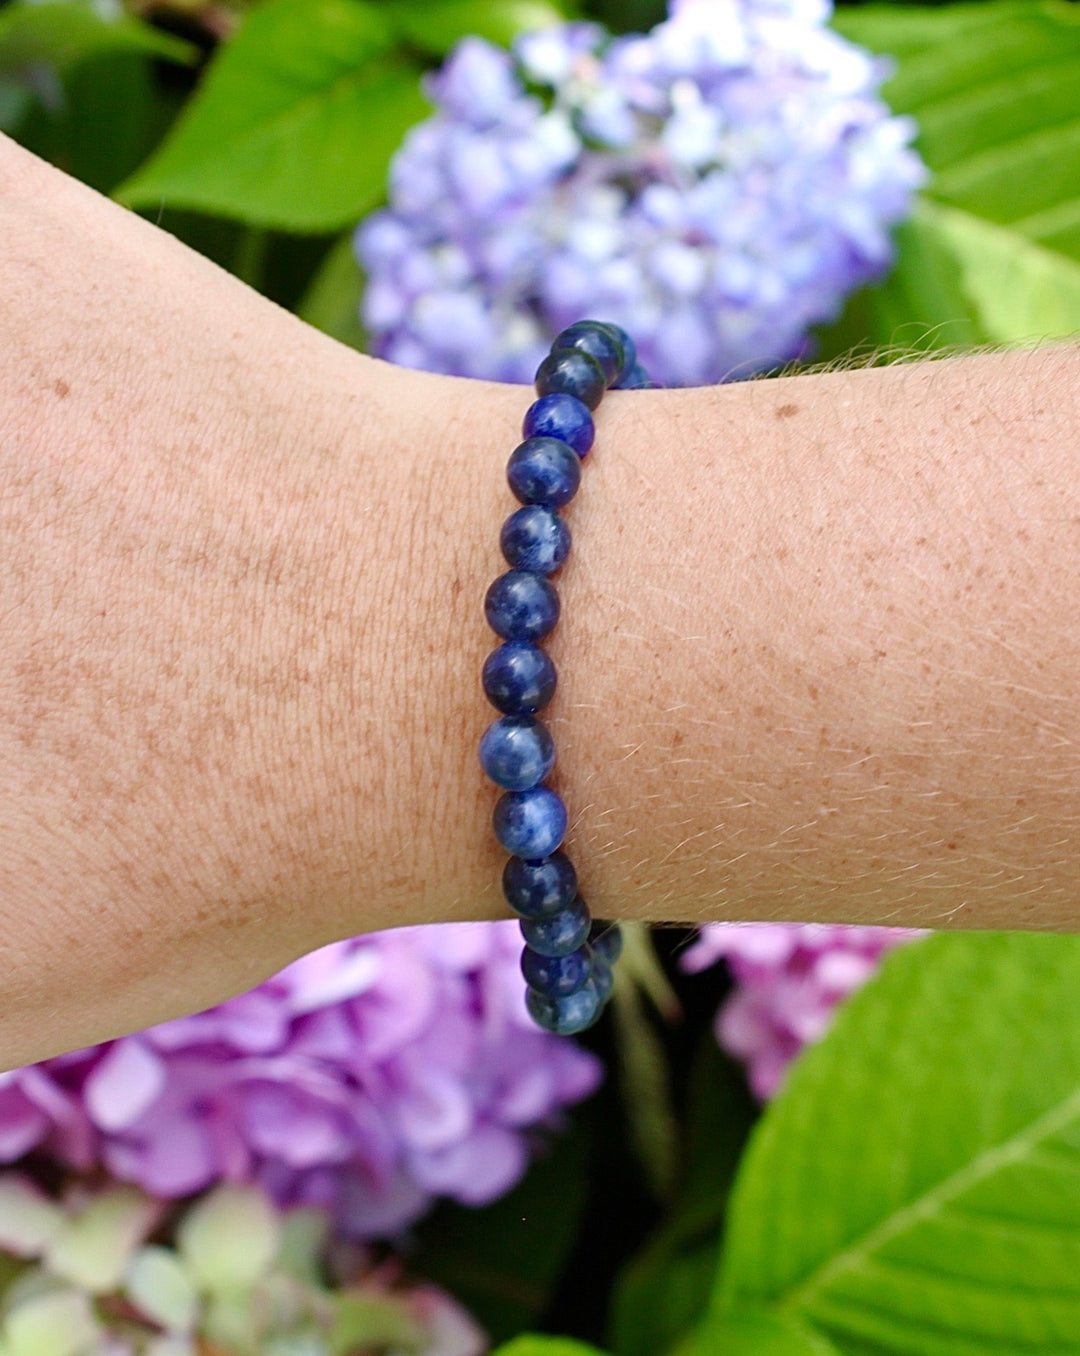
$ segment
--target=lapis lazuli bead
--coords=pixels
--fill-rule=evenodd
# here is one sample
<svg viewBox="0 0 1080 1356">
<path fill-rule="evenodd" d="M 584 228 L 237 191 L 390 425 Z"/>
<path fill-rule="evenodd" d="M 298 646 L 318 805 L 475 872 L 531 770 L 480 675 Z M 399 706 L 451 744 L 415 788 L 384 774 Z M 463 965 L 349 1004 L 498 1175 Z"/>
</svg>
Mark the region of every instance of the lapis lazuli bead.
<svg viewBox="0 0 1080 1356">
<path fill-rule="evenodd" d="M 527 947 L 523 949 L 520 965 L 522 974 L 529 988 L 554 998 L 565 997 L 581 988 L 591 976 L 593 963 L 591 952 L 586 945 L 564 956 L 556 957 L 545 956 Z"/>
<path fill-rule="evenodd" d="M 614 985 L 613 972 L 611 963 L 594 948 L 588 948 L 592 951 L 590 982 L 597 992 L 602 1004 L 607 1002 L 611 995 Z"/>
<path fill-rule="evenodd" d="M 578 882 L 576 871 L 571 861 L 561 852 L 556 852 L 544 859 L 531 861 L 512 856 L 506 862 L 502 879 L 504 895 L 512 908 L 522 917 L 534 919 L 552 915 L 567 907 L 576 898 Z"/>
<path fill-rule="evenodd" d="M 523 424 L 524 437 L 546 436 L 568 443 L 582 459 L 594 444 L 595 428 L 589 408 L 574 396 L 562 392 L 541 397 L 528 408 Z"/>
<path fill-rule="evenodd" d="M 550 998 L 532 989 L 526 989 L 526 1005 L 530 1015 L 538 1026 L 552 1033 L 562 1035 L 572 1035 L 583 1031 L 595 1024 L 603 1009 L 603 1002 L 597 989 L 590 979 L 581 989 L 565 998 Z"/>
<path fill-rule="evenodd" d="M 621 929 L 617 923 L 594 920 L 591 927 L 589 941 L 595 952 L 611 966 L 615 964 L 622 952 L 623 938 Z"/>
<path fill-rule="evenodd" d="M 538 785 L 550 773 L 555 761 L 555 744 L 545 725 L 533 716 L 502 716 L 490 725 L 481 738 L 479 750 L 480 762 L 486 774 L 498 785 L 509 791 L 524 791 Z"/>
<path fill-rule="evenodd" d="M 507 478 L 511 489 L 517 499 L 525 505 L 541 505 L 553 509 L 561 507 L 571 500 L 579 487 L 581 475 L 580 457 L 570 444 L 559 439 L 545 436 L 528 437 L 513 451 L 507 464 Z"/>
<path fill-rule="evenodd" d="M 535 388 L 540 397 L 562 392 L 575 397 L 591 410 L 597 409 L 607 385 L 603 369 L 595 358 L 580 349 L 562 349 L 551 352 L 540 365 L 536 373 Z"/>
<path fill-rule="evenodd" d="M 611 322 L 592 322 L 609 332 L 622 350 L 623 356 L 622 368 L 615 378 L 613 384 L 619 384 L 637 363 L 637 355 L 636 344 L 630 335 L 619 326 Z"/>
<path fill-rule="evenodd" d="M 485 614 L 490 627 L 505 640 L 539 641 L 550 632 L 558 621 L 560 607 L 558 595 L 554 587 L 544 576 L 526 570 L 511 570 L 497 578 L 488 589 L 485 599 Z"/>
<path fill-rule="evenodd" d="M 506 641 L 493 651 L 485 662 L 482 673 L 483 689 L 490 702 L 505 714 L 534 714 L 548 704 L 557 688 L 557 673 L 553 663 L 545 651 L 530 641 Z"/>
<path fill-rule="evenodd" d="M 614 327 L 600 322 L 585 320 L 574 323 L 557 335 L 551 346 L 552 353 L 568 348 L 577 349 L 587 353 L 598 362 L 608 385 L 616 381 L 626 368 L 625 351 L 614 332 Z"/>
<path fill-rule="evenodd" d="M 628 390 L 633 389 L 653 389 L 654 384 L 643 367 L 639 364 L 635 363 L 617 384 L 616 388 Z"/>
<path fill-rule="evenodd" d="M 500 544 L 504 557 L 512 567 L 548 574 L 558 569 L 567 557 L 571 543 L 570 531 L 563 520 L 550 508 L 537 504 L 527 504 L 513 513 L 504 523 L 500 536 Z"/>
<path fill-rule="evenodd" d="M 565 806 L 560 797 L 548 787 L 537 786 L 528 790 L 517 792 L 507 791 L 497 801 L 493 816 L 493 824 L 496 837 L 505 850 L 521 858 L 534 859 L 548 856 L 560 846 L 567 828 L 567 814 Z"/>
<path fill-rule="evenodd" d="M 567 907 L 552 915 L 534 919 L 523 919 L 520 924 L 522 935 L 527 946 L 542 955 L 553 956 L 566 955 L 582 946 L 588 939 L 590 919 L 587 907 L 579 894 Z"/>
</svg>

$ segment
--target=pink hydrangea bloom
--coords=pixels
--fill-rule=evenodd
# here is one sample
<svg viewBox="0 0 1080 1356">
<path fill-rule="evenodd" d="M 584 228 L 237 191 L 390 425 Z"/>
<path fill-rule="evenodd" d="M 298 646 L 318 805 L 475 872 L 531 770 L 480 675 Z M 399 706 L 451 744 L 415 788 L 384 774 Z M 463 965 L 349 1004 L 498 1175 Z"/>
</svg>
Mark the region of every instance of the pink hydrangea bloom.
<svg viewBox="0 0 1080 1356">
<path fill-rule="evenodd" d="M 919 931 L 897 928 L 827 925 L 732 923 L 706 926 L 682 959 L 685 970 L 697 972 L 724 958 L 728 963 L 737 986 L 717 1014 L 715 1029 L 719 1045 L 746 1064 L 751 1087 L 757 1096 L 767 1100 L 778 1091 L 788 1067 L 804 1046 L 823 1037 L 837 1005 L 872 976 L 883 954 L 899 943 L 926 935 Z"/>
<path fill-rule="evenodd" d="M 35 1148 L 80 1171 L 101 1164 L 114 1176 L 164 1198 L 188 1195 L 221 1180 L 257 1180 L 283 1204 L 300 1202 L 330 1207 L 343 1230 L 359 1237 L 385 1236 L 414 1221 L 438 1195 L 479 1206 L 515 1185 L 530 1158 L 530 1127 L 551 1123 L 561 1109 L 592 1092 L 601 1077 L 600 1062 L 572 1042 L 538 1031 L 525 1010 L 518 927 L 513 921 L 397 929 L 337 943 L 306 956 L 256 989 L 199 1014 L 0 1076 L 0 1161 L 11 1161 Z"/>
</svg>

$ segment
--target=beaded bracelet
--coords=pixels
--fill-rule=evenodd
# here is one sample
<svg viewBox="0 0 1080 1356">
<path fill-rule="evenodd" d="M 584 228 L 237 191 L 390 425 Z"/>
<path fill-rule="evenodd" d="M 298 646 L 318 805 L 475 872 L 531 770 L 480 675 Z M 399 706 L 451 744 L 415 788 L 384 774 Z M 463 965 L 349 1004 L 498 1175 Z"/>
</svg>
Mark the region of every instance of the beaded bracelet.
<svg viewBox="0 0 1080 1356">
<path fill-rule="evenodd" d="M 593 411 L 608 387 L 638 388 L 650 385 L 630 337 L 617 326 L 592 320 L 578 322 L 558 335 L 536 374 L 537 399 L 525 414 L 522 442 L 511 455 L 506 472 L 511 490 L 522 505 L 504 522 L 499 543 L 510 569 L 492 583 L 484 599 L 487 622 L 504 641 L 483 664 L 484 694 L 503 715 L 486 730 L 480 742 L 480 765 L 503 791 L 493 815 L 495 836 L 510 855 L 502 876 L 504 895 L 520 918 L 525 945 L 521 961 L 528 1010 L 538 1026 L 561 1035 L 583 1031 L 597 1020 L 612 991 L 612 967 L 623 945 L 618 925 L 595 923 L 578 891 L 576 870 L 560 848 L 568 823 L 563 800 L 543 782 L 555 764 L 552 735 L 536 715 L 554 695 L 557 671 L 538 643 L 554 628 L 559 616 L 559 598 L 548 578 L 569 554 L 571 533 L 557 512 L 573 498 L 580 481 L 580 464 L 594 443 Z"/>
</svg>

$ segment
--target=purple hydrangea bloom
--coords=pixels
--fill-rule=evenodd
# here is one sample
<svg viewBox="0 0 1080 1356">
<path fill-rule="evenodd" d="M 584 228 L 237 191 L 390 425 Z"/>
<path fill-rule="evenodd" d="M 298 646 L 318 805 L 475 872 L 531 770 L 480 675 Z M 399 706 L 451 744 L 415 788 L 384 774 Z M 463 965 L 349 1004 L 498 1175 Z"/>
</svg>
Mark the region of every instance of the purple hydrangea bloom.
<svg viewBox="0 0 1080 1356">
<path fill-rule="evenodd" d="M 0 1160 L 11 1161 L 36 1148 L 79 1171 L 103 1164 L 113 1176 L 164 1198 L 188 1195 L 221 1180 L 260 1182 L 282 1204 L 303 1203 L 331 1208 L 342 1230 L 360 1238 L 391 1234 L 417 1218 L 438 1195 L 479 1206 L 501 1195 L 521 1177 L 531 1154 L 530 1127 L 551 1123 L 561 1108 L 582 1098 L 599 1083 L 599 1061 L 573 1043 L 537 1030 L 525 1010 L 518 926 L 511 921 L 404 928 L 333 944 L 302 958 L 257 988 L 204 1012 L 0 1076 Z"/>
<path fill-rule="evenodd" d="M 927 935 L 917 930 L 870 926 L 732 923 L 707 925 L 682 959 L 685 970 L 700 971 L 723 959 L 728 963 L 737 986 L 717 1014 L 715 1029 L 719 1045 L 746 1064 L 751 1087 L 757 1096 L 767 1100 L 778 1091 L 788 1067 L 804 1046 L 823 1037 L 837 1005 L 871 977 L 885 953 L 899 943 Z"/>
<path fill-rule="evenodd" d="M 926 172 L 909 145 L 915 130 L 911 120 L 891 116 L 877 94 L 888 67 L 825 27 L 830 8 L 823 0 L 672 0 L 669 17 L 648 34 L 613 38 L 597 24 L 573 23 L 520 36 L 509 53 L 476 37 L 463 40 L 427 86 L 437 112 L 412 130 L 393 162 L 388 205 L 359 226 L 355 247 L 369 278 L 361 312 L 377 354 L 401 365 L 485 378 L 527 383 L 555 333 L 587 313 L 620 323 L 634 336 L 645 368 L 663 385 L 702 384 L 767 368 L 806 352 L 808 327 L 834 317 L 848 292 L 884 271 L 892 258 L 888 227 L 904 217 Z"/>
</svg>

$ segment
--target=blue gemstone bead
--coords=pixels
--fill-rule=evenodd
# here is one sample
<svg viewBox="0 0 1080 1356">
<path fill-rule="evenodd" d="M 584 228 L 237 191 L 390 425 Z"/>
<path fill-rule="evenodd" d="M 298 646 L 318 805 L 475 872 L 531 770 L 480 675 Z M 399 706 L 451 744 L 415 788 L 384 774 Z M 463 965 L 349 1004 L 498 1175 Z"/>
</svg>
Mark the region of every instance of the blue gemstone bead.
<svg viewBox="0 0 1080 1356">
<path fill-rule="evenodd" d="M 607 385 L 603 369 L 594 357 L 579 349 L 564 349 L 551 352 L 539 366 L 535 379 L 535 389 L 540 397 L 556 393 L 564 393 L 575 397 L 592 411 L 599 405 Z"/>
<path fill-rule="evenodd" d="M 595 1024 L 603 1009 L 603 1003 L 596 988 L 590 980 L 584 987 L 568 997 L 554 999 L 530 989 L 526 989 L 526 1005 L 530 1015 L 539 1027 L 553 1033 L 561 1035 L 572 1035 L 583 1031 Z"/>
<path fill-rule="evenodd" d="M 610 334 L 623 351 L 623 363 L 620 371 L 616 376 L 614 385 L 620 383 L 637 363 L 637 355 L 636 344 L 630 335 L 619 326 L 611 322 L 593 322 L 598 324 Z"/>
<path fill-rule="evenodd" d="M 555 957 L 544 956 L 527 947 L 523 949 L 521 960 L 521 972 L 529 988 L 552 998 L 566 997 L 583 987 L 592 974 L 592 957 L 588 947 L 583 946 L 565 956 Z"/>
<path fill-rule="evenodd" d="M 486 774 L 498 785 L 510 791 L 524 791 L 537 785 L 550 773 L 555 761 L 555 745 L 550 733 L 544 725 L 533 717 L 512 715 L 503 717 L 491 724 L 482 737 L 479 750 L 480 762 Z"/>
<path fill-rule="evenodd" d="M 600 322 L 585 320 L 573 324 L 558 334 L 550 347 L 553 352 L 569 348 L 578 349 L 587 353 L 599 363 L 607 384 L 611 385 L 626 368 L 624 349 L 613 332 L 613 328 Z"/>
<path fill-rule="evenodd" d="M 504 556 L 512 567 L 548 574 L 559 568 L 569 553 L 571 538 L 568 527 L 554 510 L 539 504 L 530 503 L 515 511 L 504 523 L 500 536 L 500 546 Z"/>
<path fill-rule="evenodd" d="M 536 918 L 549 916 L 562 910 L 572 903 L 577 893 L 577 873 L 571 861 L 561 852 L 556 852 L 542 860 L 528 861 L 512 856 L 507 860 L 502 879 L 504 894 L 511 907 L 523 918 Z"/>
<path fill-rule="evenodd" d="M 579 894 L 567 907 L 552 915 L 533 919 L 523 919 L 520 924 L 522 935 L 527 946 L 538 953 L 548 956 L 562 956 L 578 949 L 588 940 L 590 917 L 587 907 Z"/>
<path fill-rule="evenodd" d="M 482 671 L 482 682 L 485 694 L 495 707 L 506 714 L 533 714 L 547 705 L 556 690 L 557 676 L 555 667 L 549 656 L 537 646 L 527 641 L 507 641 L 488 656 Z"/>
<path fill-rule="evenodd" d="M 617 923 L 594 920 L 591 927 L 589 941 L 595 953 L 602 958 L 612 967 L 622 953 L 623 937 L 621 929 Z"/>
<path fill-rule="evenodd" d="M 560 845 L 567 829 L 567 813 L 564 803 L 554 791 L 544 786 L 537 786 L 528 790 L 515 792 L 507 791 L 499 798 L 494 809 L 493 822 L 496 837 L 505 850 L 521 858 L 534 859 L 550 856 Z"/>
<path fill-rule="evenodd" d="M 574 396 L 562 393 L 543 396 L 532 404 L 526 413 L 523 425 L 523 433 L 526 438 L 538 436 L 550 437 L 568 443 L 582 459 L 594 444 L 595 428 L 589 408 Z"/>
<path fill-rule="evenodd" d="M 507 464 L 507 477 L 511 490 L 519 501 L 527 505 L 538 504 L 553 509 L 563 506 L 571 500 L 579 487 L 581 475 L 580 457 L 570 444 L 559 439 L 546 436 L 528 438 L 513 451 Z"/>
<path fill-rule="evenodd" d="M 551 631 L 558 620 L 560 608 L 558 595 L 553 585 L 542 575 L 523 570 L 511 570 L 497 578 L 488 589 L 485 599 L 485 615 L 490 626 L 499 635 L 508 640 L 538 641 Z"/>
<path fill-rule="evenodd" d="M 614 985 L 612 967 L 607 961 L 594 952 L 592 958 L 592 963 L 590 979 L 591 984 L 596 990 L 602 1004 L 606 1004 L 611 995 Z"/>
<path fill-rule="evenodd" d="M 641 365 L 635 363 L 626 374 L 616 385 L 616 389 L 652 389 L 655 385 Z"/>
</svg>

